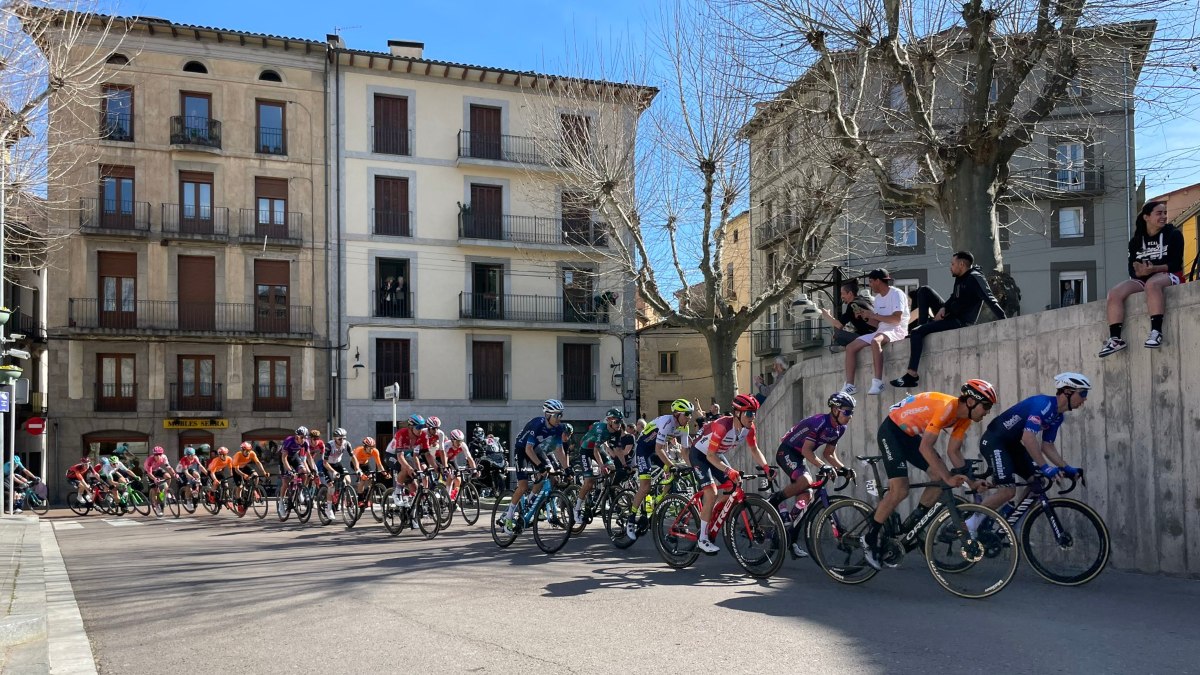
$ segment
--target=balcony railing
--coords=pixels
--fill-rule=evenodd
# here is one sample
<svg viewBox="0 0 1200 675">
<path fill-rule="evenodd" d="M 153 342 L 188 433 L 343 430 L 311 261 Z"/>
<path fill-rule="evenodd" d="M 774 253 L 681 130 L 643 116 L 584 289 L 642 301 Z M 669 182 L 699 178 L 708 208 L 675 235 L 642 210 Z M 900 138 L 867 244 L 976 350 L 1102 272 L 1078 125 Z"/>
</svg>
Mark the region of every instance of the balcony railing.
<svg viewBox="0 0 1200 675">
<path fill-rule="evenodd" d="M 92 198 L 81 198 L 80 203 L 80 228 L 88 230 L 118 232 L 139 235 L 147 235 L 150 229 L 150 203 Z"/>
<path fill-rule="evenodd" d="M 1010 189 L 1015 195 L 1040 199 L 1068 200 L 1077 197 L 1096 197 L 1106 192 L 1104 167 L 1066 169 L 1051 167 L 1015 172 L 1010 182 Z"/>
<path fill-rule="evenodd" d="M 372 151 L 376 153 L 411 156 L 414 143 L 414 137 L 413 130 L 403 127 L 372 126 Z"/>
<path fill-rule="evenodd" d="M 413 400 L 413 386 L 414 374 L 410 372 L 398 372 L 386 371 L 372 373 L 373 388 L 371 397 L 376 400 L 385 400 L 385 389 L 394 384 L 399 384 L 399 400 Z"/>
<path fill-rule="evenodd" d="M 229 233 L 228 222 L 228 208 L 224 207 L 199 206 L 172 204 L 164 204 L 161 207 L 162 228 L 164 233 L 202 239 L 227 238 Z"/>
<path fill-rule="evenodd" d="M 569 401 L 596 401 L 597 383 L 596 374 L 588 373 L 577 374 L 565 373 L 561 376 L 562 384 L 562 399 Z"/>
<path fill-rule="evenodd" d="M 770 218 L 756 228 L 756 246 L 761 247 L 766 246 L 795 229 L 801 222 L 797 217 L 791 214 L 779 214 Z"/>
<path fill-rule="evenodd" d="M 607 225 L 596 221 L 580 219 L 509 215 L 505 214 L 482 214 L 462 213 L 459 220 L 459 239 L 484 239 L 541 244 L 558 245 L 607 246 Z"/>
<path fill-rule="evenodd" d="M 593 299 L 576 301 L 560 296 L 543 296 L 462 292 L 460 296 L 460 318 L 467 319 L 549 323 L 581 323 L 604 324 L 609 323 L 609 311 Z"/>
<path fill-rule="evenodd" d="M 266 127 L 256 127 L 255 138 L 255 152 L 260 154 L 287 155 L 286 138 L 286 130 L 282 128 Z"/>
<path fill-rule="evenodd" d="M 753 346 L 755 355 L 760 357 L 767 356 L 776 355 L 781 352 L 781 335 L 783 331 L 779 329 L 766 329 L 753 332 Z"/>
<path fill-rule="evenodd" d="M 373 316 L 376 317 L 413 319 L 412 296 L 411 292 L 386 292 L 377 288 L 373 293 Z"/>
<path fill-rule="evenodd" d="M 298 212 L 289 212 L 283 213 L 250 208 L 241 210 L 241 226 L 239 238 L 243 243 L 261 243 L 266 239 L 270 244 L 297 246 L 303 244 L 303 214 Z"/>
<path fill-rule="evenodd" d="M 312 308 L 308 306 L 261 306 L 249 303 L 182 303 L 175 301 L 158 301 L 144 300 L 105 307 L 96 298 L 70 298 L 69 303 L 68 320 L 69 328 L 124 333 L 154 330 L 178 333 L 267 333 L 296 336 L 308 336 L 312 334 Z"/>
<path fill-rule="evenodd" d="M 292 388 L 290 384 L 257 384 L 254 388 L 253 411 L 258 412 L 291 412 Z"/>
<path fill-rule="evenodd" d="M 548 165 L 539 140 L 535 138 L 460 130 L 458 134 L 459 157 L 509 162 L 531 165 Z"/>
<path fill-rule="evenodd" d="M 99 412 L 137 412 L 137 383 L 128 383 L 120 384 L 96 382 L 94 390 L 94 411 Z"/>
<path fill-rule="evenodd" d="M 100 115 L 100 131 L 99 136 L 102 140 L 126 142 L 134 141 L 133 126 L 133 115 L 129 113 L 115 113 L 102 111 Z"/>
<path fill-rule="evenodd" d="M 494 400 L 499 401 L 508 400 L 508 374 L 468 373 L 468 379 L 469 399 L 473 401 Z"/>
<path fill-rule="evenodd" d="M 824 343 L 824 335 L 826 331 L 824 327 L 817 325 L 803 325 L 792 328 L 791 345 L 791 350 L 800 350 L 813 348 L 822 346 Z"/>
<path fill-rule="evenodd" d="M 412 237 L 411 227 L 412 211 L 396 211 L 372 209 L 373 231 L 374 235 Z"/>
<path fill-rule="evenodd" d="M 218 412 L 223 411 L 222 384 L 207 382 L 187 382 L 179 383 L 171 382 L 170 386 L 169 411 L 207 411 Z"/>
<path fill-rule="evenodd" d="M 175 145 L 189 145 L 220 149 L 222 145 L 222 125 L 220 121 L 207 117 L 183 116 L 172 116 L 170 120 L 170 144 Z"/>
<path fill-rule="evenodd" d="M 41 327 L 40 323 L 32 316 L 23 312 L 19 312 L 12 315 L 6 328 L 14 334 L 21 335 L 28 339 L 40 342 L 46 341 L 47 337 L 45 330 Z"/>
</svg>

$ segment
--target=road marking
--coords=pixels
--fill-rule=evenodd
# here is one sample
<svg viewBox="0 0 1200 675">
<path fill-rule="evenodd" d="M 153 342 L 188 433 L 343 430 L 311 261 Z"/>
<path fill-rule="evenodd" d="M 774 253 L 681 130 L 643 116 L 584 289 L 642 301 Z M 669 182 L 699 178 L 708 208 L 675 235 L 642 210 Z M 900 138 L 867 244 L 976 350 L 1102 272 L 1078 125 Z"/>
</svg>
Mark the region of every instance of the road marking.
<svg viewBox="0 0 1200 675">
<path fill-rule="evenodd" d="M 54 532 L 55 528 L 49 522 L 43 521 L 40 528 L 45 584 L 47 620 L 47 642 L 51 675 L 94 675 L 97 671 L 89 642 Z"/>
<path fill-rule="evenodd" d="M 82 529 L 84 524 L 72 521 L 63 521 L 61 522 L 53 522 L 53 526 L 55 530 Z"/>
<path fill-rule="evenodd" d="M 140 521 L 128 519 L 102 519 L 102 521 L 114 527 L 131 526 L 136 526 L 142 524 Z"/>
</svg>

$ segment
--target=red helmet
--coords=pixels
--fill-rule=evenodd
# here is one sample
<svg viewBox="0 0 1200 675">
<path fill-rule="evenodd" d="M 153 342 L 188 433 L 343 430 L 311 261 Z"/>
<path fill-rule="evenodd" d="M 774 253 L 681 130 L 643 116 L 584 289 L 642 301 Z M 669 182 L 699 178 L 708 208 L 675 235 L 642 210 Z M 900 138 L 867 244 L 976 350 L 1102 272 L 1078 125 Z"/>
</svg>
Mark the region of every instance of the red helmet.
<svg viewBox="0 0 1200 675">
<path fill-rule="evenodd" d="M 362 445 L 367 448 L 371 447 L 375 447 L 376 443 L 374 437 L 365 437 L 362 441 Z"/>
<path fill-rule="evenodd" d="M 240 449 L 244 451 L 251 451 L 253 447 L 251 443 L 247 441 L 243 441 L 240 446 Z"/>
<path fill-rule="evenodd" d="M 985 402 L 993 405 L 998 402 L 998 397 L 993 386 L 987 381 L 980 379 L 972 379 L 965 382 L 961 389 L 962 395 L 967 396 L 981 402 Z"/>
<path fill-rule="evenodd" d="M 759 409 L 759 402 L 754 397 L 744 394 L 740 394 L 735 396 L 732 402 L 732 409 L 739 412 L 756 411 Z"/>
</svg>

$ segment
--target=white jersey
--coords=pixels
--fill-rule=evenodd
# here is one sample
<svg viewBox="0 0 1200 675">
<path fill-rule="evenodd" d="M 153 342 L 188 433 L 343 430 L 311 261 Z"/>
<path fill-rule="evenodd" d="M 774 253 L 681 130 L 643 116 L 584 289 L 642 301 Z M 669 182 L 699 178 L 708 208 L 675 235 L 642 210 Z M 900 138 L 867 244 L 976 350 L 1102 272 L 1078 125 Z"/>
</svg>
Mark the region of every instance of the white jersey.
<svg viewBox="0 0 1200 675">
<path fill-rule="evenodd" d="M 689 426 L 678 427 L 674 414 L 668 414 L 659 417 L 649 422 L 643 431 L 639 441 L 648 441 L 653 434 L 656 445 L 667 445 L 669 439 L 673 437 L 678 439 L 683 446 L 687 446 L 689 442 Z"/>
</svg>

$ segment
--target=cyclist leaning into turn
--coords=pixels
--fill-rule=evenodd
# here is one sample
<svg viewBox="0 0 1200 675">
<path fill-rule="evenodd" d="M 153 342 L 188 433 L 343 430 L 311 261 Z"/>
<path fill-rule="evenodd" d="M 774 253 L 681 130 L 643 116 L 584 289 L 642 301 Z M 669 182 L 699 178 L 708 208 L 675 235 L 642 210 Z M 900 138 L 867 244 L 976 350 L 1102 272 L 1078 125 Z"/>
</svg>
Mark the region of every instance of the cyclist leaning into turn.
<svg viewBox="0 0 1200 675">
<path fill-rule="evenodd" d="M 236 492 L 236 497 L 240 499 L 242 495 L 242 489 L 256 473 L 265 481 L 268 474 L 249 441 L 243 441 L 240 446 L 238 452 L 234 453 L 231 459 L 235 477 L 240 480 Z"/>
<path fill-rule="evenodd" d="M 556 399 L 547 399 L 543 405 L 543 416 L 531 419 L 525 426 L 516 440 L 517 485 L 507 509 L 505 517 L 505 531 L 512 531 L 514 516 L 521 497 L 528 491 L 530 479 L 536 471 L 540 472 L 552 469 L 550 452 L 554 451 L 563 466 L 567 463 L 562 455 L 562 437 L 561 420 L 564 413 L 564 405 Z"/>
<path fill-rule="evenodd" d="M 626 523 L 626 537 L 632 541 L 636 540 L 639 527 L 644 527 L 646 522 L 638 520 L 649 518 L 644 511 L 646 498 L 650 492 L 653 467 L 664 468 L 672 464 L 667 453 L 669 440 L 675 438 L 679 440 L 682 447 L 687 447 L 690 441 L 688 424 L 694 411 L 693 403 L 680 397 L 671 403 L 671 413 L 656 418 L 646 425 L 636 443 L 634 453 L 635 464 L 638 475 L 638 488 L 637 493 L 630 507 L 630 516 Z M 633 517 L 641 511 L 640 517 Z"/>
<path fill-rule="evenodd" d="M 623 412 L 615 407 L 607 411 L 605 420 L 596 422 L 589 427 L 580 442 L 580 461 L 583 480 L 574 509 L 574 520 L 577 524 L 581 520 L 583 505 L 595 484 L 595 478 L 606 472 L 615 470 L 615 464 L 609 453 L 609 444 L 614 444 L 623 433 Z"/>
</svg>

